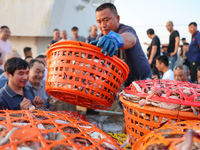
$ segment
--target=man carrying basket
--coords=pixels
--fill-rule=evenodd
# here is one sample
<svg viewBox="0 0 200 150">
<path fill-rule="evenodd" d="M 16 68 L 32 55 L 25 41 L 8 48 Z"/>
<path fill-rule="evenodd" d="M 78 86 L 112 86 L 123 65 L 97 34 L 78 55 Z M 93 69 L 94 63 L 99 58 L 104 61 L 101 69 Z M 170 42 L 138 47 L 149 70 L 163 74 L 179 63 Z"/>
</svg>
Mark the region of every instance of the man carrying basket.
<svg viewBox="0 0 200 150">
<path fill-rule="evenodd" d="M 105 3 L 101 5 L 96 9 L 96 19 L 99 30 L 100 28 L 101 34 L 96 38 L 99 40 L 93 41 L 90 43 L 92 44 L 102 48 L 101 52 L 112 57 L 114 55 L 115 55 L 125 61 L 129 67 L 130 71 L 129 75 L 126 81 L 125 82 L 125 87 L 130 85 L 133 81 L 137 80 L 141 80 L 149 78 L 151 78 L 152 75 L 150 66 L 146 57 L 141 47 L 140 42 L 137 35 L 135 31 L 132 27 L 119 23 L 120 19 L 120 16 L 118 15 L 116 7 L 111 3 Z"/>
</svg>

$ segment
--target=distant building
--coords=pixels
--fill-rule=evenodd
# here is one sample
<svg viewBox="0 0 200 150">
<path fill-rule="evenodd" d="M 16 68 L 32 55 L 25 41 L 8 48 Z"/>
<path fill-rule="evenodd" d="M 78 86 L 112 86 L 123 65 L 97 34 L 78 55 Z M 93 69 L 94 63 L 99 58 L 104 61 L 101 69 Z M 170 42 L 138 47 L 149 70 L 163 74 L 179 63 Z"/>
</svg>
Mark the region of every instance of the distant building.
<svg viewBox="0 0 200 150">
<path fill-rule="evenodd" d="M 16 50 L 23 56 L 23 48 L 27 46 L 31 47 L 33 51 L 34 58 L 38 53 L 44 53 L 45 50 L 52 38 L 54 28 L 57 28 L 61 30 L 66 30 L 68 34 L 68 37 L 72 37 L 71 32 L 71 28 L 76 25 L 79 29 L 79 34 L 87 37 L 89 33 L 90 25 L 96 24 L 95 15 L 95 9 L 101 4 L 105 2 L 114 2 L 114 0 L 53 0 L 30 0 L 26 1 L 18 0 L 12 1 L 14 0 L 0 0 L 0 26 L 6 25 L 10 28 L 11 32 L 10 42 L 12 43 L 12 48 Z"/>
</svg>

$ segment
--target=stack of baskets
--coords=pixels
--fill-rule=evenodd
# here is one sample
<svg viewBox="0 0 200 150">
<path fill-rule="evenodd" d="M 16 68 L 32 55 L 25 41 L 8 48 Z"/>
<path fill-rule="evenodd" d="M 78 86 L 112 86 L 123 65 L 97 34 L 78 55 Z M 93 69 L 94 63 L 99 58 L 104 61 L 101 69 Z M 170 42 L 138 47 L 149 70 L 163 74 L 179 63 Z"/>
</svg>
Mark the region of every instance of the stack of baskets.
<svg viewBox="0 0 200 150">
<path fill-rule="evenodd" d="M 102 150 L 107 149 L 116 150 L 120 150 L 119 145 L 115 140 L 95 126 L 89 123 L 84 121 L 71 119 L 70 116 L 59 113 L 44 111 L 33 111 L 21 110 L 17 111 L 7 110 L 0 110 L 0 133 L 1 137 L 0 142 L 0 149 L 14 149 L 12 150 L 21 149 L 27 149 L 54 150 L 67 149 L 72 150 L 95 149 Z"/>
<path fill-rule="evenodd" d="M 48 60 L 48 72 L 46 84 L 46 91 L 52 96 L 58 99 L 72 104 L 86 107 L 92 109 L 100 109 L 104 110 L 110 108 L 121 85 L 123 81 L 127 78 L 129 73 L 129 69 L 125 62 L 124 62 L 115 56 L 111 57 L 107 56 L 100 52 L 100 48 L 83 42 L 71 41 L 62 41 L 54 44 L 49 50 L 47 54 Z"/>
<path fill-rule="evenodd" d="M 186 120 L 192 120 L 199 119 L 200 115 L 196 116 L 192 112 L 188 112 L 177 110 L 173 110 L 169 109 L 159 108 L 151 106 L 147 106 L 140 107 L 138 103 L 136 103 L 124 99 L 123 96 L 120 96 L 120 99 L 123 104 L 124 108 L 125 120 L 127 133 L 131 135 L 131 139 L 130 142 L 133 146 L 134 142 L 139 139 L 153 130 L 159 128 L 159 126 L 163 123 L 162 120 L 167 120 L 168 123 L 174 122 L 178 122 Z M 166 96 L 164 97 L 160 96 L 160 97 L 155 95 L 150 99 L 162 102 L 173 103 L 182 105 L 195 106 L 199 107 L 200 105 L 200 100 L 199 102 L 200 94 L 200 86 L 195 84 L 179 82 L 170 80 L 142 80 L 140 81 L 136 81 L 136 83 L 141 89 L 141 91 L 138 91 L 133 84 L 132 84 L 124 90 L 127 93 L 140 97 L 146 98 L 148 95 L 145 91 L 147 88 L 156 90 L 160 89 L 165 91 L 166 92 Z M 179 95 L 180 99 L 170 98 L 171 93 L 176 93 Z M 192 94 L 191 96 L 187 96 L 187 95 L 183 93 L 183 91 L 186 87 Z M 156 122 L 154 118 L 158 118 Z"/>
<path fill-rule="evenodd" d="M 157 149 L 162 150 L 166 149 L 171 150 L 195 150 L 200 149 L 200 138 L 198 134 L 200 133 L 200 121 L 186 121 L 182 122 L 166 125 L 148 134 L 140 139 L 133 145 L 132 149 L 135 150 L 155 150 Z"/>
</svg>

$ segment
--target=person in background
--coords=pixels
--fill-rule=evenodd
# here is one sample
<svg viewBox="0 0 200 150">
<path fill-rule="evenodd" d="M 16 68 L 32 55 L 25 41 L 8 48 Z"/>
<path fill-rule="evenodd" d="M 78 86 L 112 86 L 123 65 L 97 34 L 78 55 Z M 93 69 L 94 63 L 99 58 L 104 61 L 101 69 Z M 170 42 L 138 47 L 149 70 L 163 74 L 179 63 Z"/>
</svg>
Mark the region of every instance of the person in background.
<svg viewBox="0 0 200 150">
<path fill-rule="evenodd" d="M 174 79 L 175 81 L 190 82 L 191 84 L 191 81 L 189 79 L 189 74 L 190 76 L 189 69 L 186 65 L 178 65 L 180 66 L 176 66 L 174 69 Z"/>
<path fill-rule="evenodd" d="M 27 56 L 25 59 L 28 63 L 34 58 L 31 56 Z"/>
<path fill-rule="evenodd" d="M 63 41 L 67 40 L 67 34 L 66 30 L 62 30 L 61 33 L 61 40 L 59 41 Z"/>
<path fill-rule="evenodd" d="M 85 37 L 81 36 L 78 35 L 79 31 L 78 27 L 74 26 L 74 28 L 73 26 L 71 30 L 73 37 L 69 40 L 78 41 L 85 42 Z"/>
<path fill-rule="evenodd" d="M 150 66 L 146 57 L 143 51 L 138 37 L 134 29 L 131 27 L 120 23 L 120 16 L 118 15 L 116 7 L 111 3 L 105 3 L 96 8 L 96 19 L 98 27 L 99 28 L 101 32 L 98 36 L 96 41 L 92 41 L 91 44 L 101 47 L 101 52 L 105 54 L 107 56 L 108 54 L 111 58 L 114 54 L 118 57 L 125 61 L 129 67 L 130 71 L 128 78 L 124 83 L 125 87 L 130 85 L 133 81 L 146 79 L 152 77 L 151 70 Z M 126 132 L 125 124 L 124 122 L 122 129 L 122 133 Z M 121 108 L 123 109 L 121 103 L 118 99 L 116 99 L 118 102 Z"/>
<path fill-rule="evenodd" d="M 95 41 L 98 35 L 97 36 L 98 29 L 96 25 L 92 25 L 90 28 L 90 35 L 86 38 L 86 42 L 89 43 L 92 41 Z"/>
<path fill-rule="evenodd" d="M 6 72 L 3 72 L 0 76 L 0 90 L 5 84 L 6 83 L 8 82 L 8 78 Z M 15 58 L 21 58 L 21 56 L 16 52 L 10 52 L 6 54 L 5 58 L 6 62 L 8 59 Z"/>
<path fill-rule="evenodd" d="M 27 86 L 31 88 L 34 94 L 34 96 L 38 96 L 42 98 L 44 101 L 43 107 L 42 108 L 44 109 L 48 107 L 49 105 L 48 100 L 49 102 L 50 96 L 46 93 L 45 88 L 45 80 L 43 80 L 44 77 L 45 67 L 44 63 L 42 61 L 35 59 L 34 59 L 29 62 L 30 69 L 29 74 L 29 80 L 27 84 Z"/>
<path fill-rule="evenodd" d="M 163 76 L 162 79 L 165 79 L 174 80 L 174 75 L 173 71 L 169 68 L 169 64 L 168 57 L 164 55 L 162 56 L 158 56 L 160 57 L 156 58 L 156 66 L 159 71 L 163 72 Z"/>
<path fill-rule="evenodd" d="M 197 69 L 197 83 L 200 84 L 200 65 Z"/>
<path fill-rule="evenodd" d="M 0 52 L 0 67 L 3 63 L 3 59 Z M 0 70 L 0 75 L 4 72 L 1 68 Z"/>
<path fill-rule="evenodd" d="M 151 44 L 145 43 L 143 43 L 149 46 L 148 59 L 148 61 L 151 67 L 151 69 L 152 69 L 156 72 L 158 73 L 158 71 L 155 64 L 156 63 L 156 59 L 159 55 L 160 57 L 160 40 L 157 35 L 156 36 L 153 29 L 148 29 L 147 32 L 147 34 L 150 39 L 152 39 L 152 40 Z M 158 76 L 159 78 L 159 73 Z"/>
<path fill-rule="evenodd" d="M 187 43 L 184 43 L 182 49 L 183 47 L 183 65 L 186 65 L 190 70 L 190 63 L 188 61 L 188 53 L 189 47 L 189 43 L 185 42 Z"/>
<path fill-rule="evenodd" d="M 163 46 L 168 46 L 167 51 L 169 63 L 169 67 L 172 71 L 174 67 L 177 60 L 177 55 L 180 39 L 179 33 L 178 31 L 173 29 L 173 25 L 174 26 L 172 21 L 168 21 L 166 24 L 166 27 L 169 32 L 170 32 L 169 43 L 170 44 L 160 44 Z"/>
<path fill-rule="evenodd" d="M 42 54 L 38 55 L 35 59 L 39 60 L 43 62 L 45 66 L 45 71 L 43 80 L 45 80 L 46 82 L 47 76 L 47 70 L 48 72 L 47 66 L 48 68 L 47 63 L 47 56 Z"/>
<path fill-rule="evenodd" d="M 50 44 L 51 45 L 59 41 L 60 41 L 60 30 L 58 29 L 54 29 L 53 34 L 53 38 Z"/>
<path fill-rule="evenodd" d="M 1 26 L 0 31 L 0 49 L 1 57 L 3 58 L 3 62 L 1 66 L 0 65 L 0 69 L 4 70 L 4 64 L 6 60 L 5 59 L 6 54 L 10 52 L 12 52 L 12 47 L 10 41 L 8 40 L 10 36 L 11 33 L 9 28 L 6 26 Z"/>
<path fill-rule="evenodd" d="M 0 90 L 0 109 L 17 110 L 21 110 L 19 109 L 25 110 L 23 109 L 28 110 L 31 105 L 35 105 L 35 107 L 42 107 L 42 106 L 44 102 L 42 98 L 38 97 L 34 97 L 32 90 L 26 86 L 29 78 L 29 64 L 24 60 L 20 58 L 15 58 L 17 57 L 9 59 L 8 59 L 5 64 L 5 71 L 7 75 L 8 79 L 8 83 L 2 88 Z"/>
<path fill-rule="evenodd" d="M 24 59 L 29 56 L 33 57 L 32 56 L 32 52 L 31 47 L 25 47 L 23 51 L 24 51 Z"/>
<path fill-rule="evenodd" d="M 200 33 L 197 29 L 197 23 L 195 22 L 191 22 L 189 25 L 189 32 L 191 33 L 192 37 L 192 38 L 191 42 L 189 46 L 188 57 L 187 57 L 189 62 L 190 62 L 191 78 L 191 79 L 193 83 L 197 81 L 197 69 L 199 65 L 200 67 Z"/>
</svg>

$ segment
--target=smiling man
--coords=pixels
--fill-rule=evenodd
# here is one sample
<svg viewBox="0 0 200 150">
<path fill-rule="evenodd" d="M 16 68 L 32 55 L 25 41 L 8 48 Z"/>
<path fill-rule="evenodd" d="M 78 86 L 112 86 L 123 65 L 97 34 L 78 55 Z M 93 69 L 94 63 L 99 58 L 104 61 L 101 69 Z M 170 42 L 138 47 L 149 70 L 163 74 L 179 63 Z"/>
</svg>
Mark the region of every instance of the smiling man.
<svg viewBox="0 0 200 150">
<path fill-rule="evenodd" d="M 32 90 L 35 96 L 39 96 L 40 97 L 44 100 L 44 104 L 42 108 L 46 108 L 48 105 L 48 101 L 50 97 L 46 92 L 45 89 L 45 80 L 43 80 L 44 77 L 45 67 L 44 63 L 42 61 L 35 59 L 34 59 L 29 62 L 30 67 L 29 80 L 27 84 L 28 87 L 32 88 Z"/>
<path fill-rule="evenodd" d="M 186 65 L 178 65 L 180 66 L 176 66 L 174 69 L 174 80 L 178 81 L 187 82 L 191 82 L 189 79 L 189 74 L 190 76 L 189 69 Z"/>
<path fill-rule="evenodd" d="M 42 99 L 38 97 L 34 97 L 32 90 L 25 85 L 27 84 L 29 77 L 29 65 L 26 61 L 21 59 L 22 58 L 10 58 L 12 59 L 8 59 L 5 64 L 5 68 L 6 74 L 8 78 L 8 83 L 1 89 L 0 90 L 0 109 L 18 110 L 23 109 L 29 109 L 29 107 L 33 104 L 38 107 L 40 107 L 43 105 L 43 101 Z"/>
</svg>

